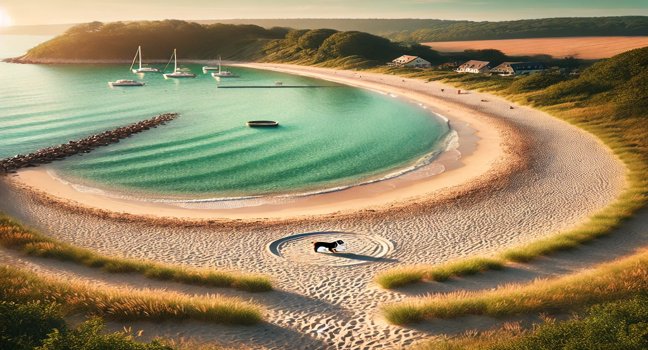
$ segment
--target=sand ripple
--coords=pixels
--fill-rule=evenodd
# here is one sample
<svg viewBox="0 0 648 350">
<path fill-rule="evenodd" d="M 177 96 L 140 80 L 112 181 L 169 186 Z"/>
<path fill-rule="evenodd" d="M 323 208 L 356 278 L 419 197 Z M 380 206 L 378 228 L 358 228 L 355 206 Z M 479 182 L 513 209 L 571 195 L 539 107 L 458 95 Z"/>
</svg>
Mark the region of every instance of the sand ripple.
<svg viewBox="0 0 648 350">
<path fill-rule="evenodd" d="M 435 334 L 433 329 L 392 327 L 379 317 L 379 306 L 411 296 L 402 291 L 385 291 L 371 282 L 377 273 L 401 264 L 438 263 L 470 255 L 491 253 L 542 237 L 577 224 L 613 199 L 624 186 L 624 167 L 609 150 L 591 135 L 539 111 L 523 107 L 509 110 L 510 102 L 494 96 L 475 93 L 458 95 L 448 93 L 451 88 L 445 85 L 362 72 L 362 80 L 445 99 L 490 116 L 487 121 L 509 124 L 522 131 L 528 145 L 529 166 L 490 187 L 437 203 L 422 201 L 403 208 L 377 212 L 363 212 L 355 215 L 272 224 L 261 219 L 248 225 L 230 226 L 216 223 L 209 226 L 155 225 L 75 212 L 38 200 L 24 190 L 0 185 L 0 209 L 56 238 L 106 254 L 148 259 L 191 266 L 221 268 L 267 274 L 275 280 L 279 291 L 251 297 L 266 306 L 268 323 L 252 328 L 216 328 L 210 325 L 190 323 L 183 325 L 162 323 L 145 327 L 150 336 L 192 337 L 225 345 L 243 343 L 258 349 L 382 349 L 402 347 Z M 355 265 L 340 264 L 344 260 L 337 257 L 309 254 L 307 242 L 317 235 L 294 238 L 294 233 L 322 233 L 317 239 L 327 240 L 342 236 L 350 241 L 351 252 L 379 260 Z M 359 80 L 358 73 L 335 71 L 335 77 Z M 307 68 L 293 68 L 298 70 L 319 72 L 334 76 L 333 71 Z M 425 288 L 417 294 L 435 292 Z"/>
<path fill-rule="evenodd" d="M 328 231 L 324 232 L 314 232 L 298 234 L 278 239 L 267 245 L 267 252 L 274 256 L 296 262 L 306 264 L 334 266 L 344 266 L 364 264 L 384 260 L 382 258 L 394 249 L 394 244 L 390 241 L 384 238 L 378 236 L 358 233 Z M 336 253 L 318 253 L 314 251 L 312 242 L 316 241 L 329 242 L 343 240 L 348 250 L 348 251 Z"/>
</svg>

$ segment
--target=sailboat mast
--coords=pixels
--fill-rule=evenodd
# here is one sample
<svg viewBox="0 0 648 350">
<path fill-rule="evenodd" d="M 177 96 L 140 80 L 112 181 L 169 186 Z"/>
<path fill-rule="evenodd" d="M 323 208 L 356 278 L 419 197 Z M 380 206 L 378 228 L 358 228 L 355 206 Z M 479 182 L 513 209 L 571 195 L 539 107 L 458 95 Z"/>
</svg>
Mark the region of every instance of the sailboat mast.
<svg viewBox="0 0 648 350">
<path fill-rule="evenodd" d="M 134 65 L 136 60 L 137 60 L 138 56 L 139 48 L 138 51 L 137 51 L 135 56 L 134 57 L 131 65 L 129 69 L 130 70 L 132 71 Z"/>
<path fill-rule="evenodd" d="M 177 56 L 176 49 L 174 49 L 174 72 L 178 71 L 177 70 Z"/>
<path fill-rule="evenodd" d="M 142 59 L 141 46 L 138 46 L 139 65 L 139 68 L 141 71 L 142 67 Z"/>
<path fill-rule="evenodd" d="M 221 73 L 221 57 L 219 54 L 218 67 L 218 72 L 220 76 Z"/>
</svg>

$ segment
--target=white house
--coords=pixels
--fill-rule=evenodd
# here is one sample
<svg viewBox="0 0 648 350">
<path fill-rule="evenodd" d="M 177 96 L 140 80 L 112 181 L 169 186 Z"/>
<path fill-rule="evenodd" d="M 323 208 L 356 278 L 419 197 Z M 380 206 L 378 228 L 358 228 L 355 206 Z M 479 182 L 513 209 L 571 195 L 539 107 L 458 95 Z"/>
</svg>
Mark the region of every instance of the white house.
<svg viewBox="0 0 648 350">
<path fill-rule="evenodd" d="M 471 60 L 459 66 L 456 70 L 456 72 L 463 73 L 488 73 L 490 70 L 490 62 L 487 61 Z"/>
<path fill-rule="evenodd" d="M 417 56 L 404 55 L 400 57 L 393 60 L 390 65 L 395 66 L 414 68 L 430 68 L 431 64 L 430 62 Z"/>
<path fill-rule="evenodd" d="M 542 71 L 547 69 L 543 63 L 531 62 L 504 62 L 491 70 L 491 72 L 502 76 L 521 75 L 529 74 Z"/>
</svg>

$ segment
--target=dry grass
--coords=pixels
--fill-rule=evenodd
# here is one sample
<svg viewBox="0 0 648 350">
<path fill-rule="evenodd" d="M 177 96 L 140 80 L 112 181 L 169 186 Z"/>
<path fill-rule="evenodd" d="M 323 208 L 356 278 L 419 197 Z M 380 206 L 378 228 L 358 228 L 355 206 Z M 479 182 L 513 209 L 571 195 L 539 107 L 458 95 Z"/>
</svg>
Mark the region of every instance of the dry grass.
<svg viewBox="0 0 648 350">
<path fill-rule="evenodd" d="M 425 280 L 442 281 L 454 276 L 463 276 L 493 269 L 500 269 L 510 262 L 528 262 L 540 256 L 547 255 L 558 251 L 571 249 L 584 243 L 609 234 L 637 211 L 648 203 L 648 161 L 646 151 L 648 147 L 648 127 L 642 118 L 614 118 L 616 105 L 614 101 L 590 101 L 586 104 L 564 103 L 539 108 L 593 134 L 605 143 L 617 155 L 627 168 L 626 178 L 627 184 L 624 190 L 613 202 L 597 212 L 581 225 L 571 230 L 554 234 L 547 237 L 506 251 L 490 257 L 482 257 L 463 259 L 439 265 L 406 266 L 385 271 L 376 276 L 375 281 L 385 288 L 397 288 Z M 473 74 L 458 74 L 440 71 L 404 70 L 397 70 L 392 73 L 427 80 L 440 80 L 453 83 L 464 88 L 482 90 L 497 94 L 523 104 L 531 104 L 529 97 L 543 94 L 544 90 L 535 91 L 530 93 L 513 93 L 508 88 L 512 80 Z"/>
<path fill-rule="evenodd" d="M 550 38 L 513 39 L 495 40 L 458 41 L 438 42 L 428 42 L 423 44 L 441 52 L 461 52 L 469 50 L 497 49 L 509 56 L 549 55 L 557 58 L 574 57 L 581 59 L 597 59 L 608 58 L 623 52 L 638 48 L 648 46 L 648 37 L 584 37 Z"/>
<path fill-rule="evenodd" d="M 574 248 L 584 243 L 608 234 L 636 211 L 643 206 L 646 200 L 644 191 L 645 184 L 640 182 L 632 184 L 628 188 L 616 201 L 588 219 L 588 221 L 575 229 L 553 235 L 516 248 L 509 249 L 492 257 L 476 257 L 458 260 L 439 265 L 428 265 L 408 266 L 391 269 L 377 275 L 375 281 L 384 288 L 397 288 L 425 280 L 444 281 L 452 277 L 471 275 L 490 270 L 496 270 L 504 268 L 508 262 L 529 262 L 538 257 L 556 252 Z"/>
<path fill-rule="evenodd" d="M 0 215 L 0 245 L 7 248 L 16 249 L 30 255 L 50 258 L 82 264 L 89 267 L 98 268 L 114 273 L 139 273 L 151 279 L 168 280 L 189 284 L 219 287 L 229 287 L 251 292 L 262 292 L 272 290 L 271 281 L 266 277 L 257 275 L 189 268 L 137 260 L 111 257 L 101 255 L 90 250 L 77 247 L 46 237 L 33 230 L 29 230 L 5 215 Z"/>
<path fill-rule="evenodd" d="M 602 265 L 595 269 L 552 280 L 541 279 L 525 285 L 507 285 L 493 291 L 481 292 L 459 292 L 433 296 L 417 300 L 408 301 L 390 305 L 383 308 L 384 315 L 392 324 L 407 324 L 435 318 L 452 318 L 471 314 L 476 315 L 501 316 L 544 311 L 564 311 L 606 301 L 622 299 L 640 292 L 648 292 L 648 251 L 644 251 L 615 262 Z"/>
<path fill-rule="evenodd" d="M 212 295 L 204 297 L 188 296 L 178 293 L 147 290 L 121 289 L 106 287 L 97 287 L 90 283 L 67 279 L 63 281 L 50 277 L 45 277 L 10 266 L 0 266 L 0 299 L 21 303 L 35 301 L 54 302 L 62 305 L 67 314 L 85 313 L 118 320 L 172 320 L 192 319 L 225 324 L 250 325 L 262 321 L 262 313 L 259 306 L 239 299 Z"/>
<path fill-rule="evenodd" d="M 609 349 L 642 350 L 648 348 L 648 337 L 646 337 L 645 323 L 648 318 L 648 294 L 642 293 L 632 298 L 598 304 L 590 308 L 585 312 L 572 315 L 569 319 L 560 321 L 541 315 L 542 321 L 527 329 L 520 322 L 506 322 L 499 328 L 482 332 L 474 330 L 469 331 L 457 337 L 446 337 L 422 342 L 414 346 L 414 350 L 461 350 L 465 349 L 496 350 L 561 349 Z"/>
</svg>

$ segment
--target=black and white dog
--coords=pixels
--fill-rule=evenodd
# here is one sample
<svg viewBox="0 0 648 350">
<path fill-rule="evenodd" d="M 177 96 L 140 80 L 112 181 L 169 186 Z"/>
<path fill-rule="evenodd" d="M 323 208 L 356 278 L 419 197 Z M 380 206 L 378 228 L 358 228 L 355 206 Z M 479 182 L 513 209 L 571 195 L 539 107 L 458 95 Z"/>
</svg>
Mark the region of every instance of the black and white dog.
<svg viewBox="0 0 648 350">
<path fill-rule="evenodd" d="M 334 242 L 312 242 L 314 249 L 315 252 L 324 252 L 328 251 L 334 253 L 335 253 L 346 250 L 346 246 L 344 241 L 340 240 L 338 240 Z"/>
</svg>

